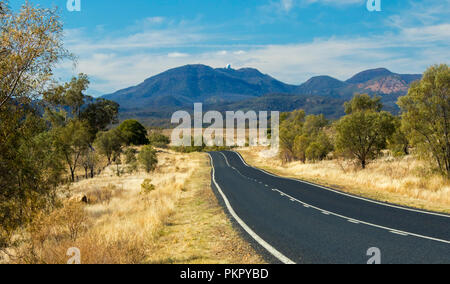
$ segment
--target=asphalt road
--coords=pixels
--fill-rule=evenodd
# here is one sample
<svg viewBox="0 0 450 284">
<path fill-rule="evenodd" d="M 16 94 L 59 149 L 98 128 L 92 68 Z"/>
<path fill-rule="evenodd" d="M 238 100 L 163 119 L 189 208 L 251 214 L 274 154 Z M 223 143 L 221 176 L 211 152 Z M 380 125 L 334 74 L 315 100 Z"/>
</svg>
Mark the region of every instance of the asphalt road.
<svg viewBox="0 0 450 284">
<path fill-rule="evenodd" d="M 443 263 L 450 264 L 450 216 L 382 203 L 346 194 L 316 185 L 296 180 L 278 177 L 247 165 L 237 152 L 210 152 L 213 167 L 212 178 L 215 191 L 235 223 L 253 244 L 276 262 L 285 263 L 339 263 L 364 264 L 379 254 L 382 264 L 398 264 Z"/>
</svg>

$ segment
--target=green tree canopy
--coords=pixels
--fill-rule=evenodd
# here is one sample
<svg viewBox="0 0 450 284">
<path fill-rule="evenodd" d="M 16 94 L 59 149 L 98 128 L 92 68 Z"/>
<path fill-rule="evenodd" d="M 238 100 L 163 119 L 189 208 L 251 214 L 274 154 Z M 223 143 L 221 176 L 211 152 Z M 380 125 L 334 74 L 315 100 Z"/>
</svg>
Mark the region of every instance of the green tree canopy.
<svg viewBox="0 0 450 284">
<path fill-rule="evenodd" d="M 389 112 L 379 111 L 383 106 L 378 105 L 378 98 L 368 100 L 366 95 L 358 95 L 351 101 L 345 105 L 350 106 L 359 106 L 357 107 L 351 107 L 351 111 L 337 122 L 336 127 L 337 134 L 336 141 L 336 147 L 339 152 L 343 153 L 347 153 L 359 160 L 362 168 L 364 169 L 369 161 L 376 158 L 380 154 L 381 150 L 386 148 L 387 140 L 395 131 L 394 118 Z M 362 96 L 365 103 L 362 105 L 371 107 L 359 107 Z"/>
<path fill-rule="evenodd" d="M 127 145 L 137 145 L 135 146 L 149 144 L 149 141 L 147 137 L 147 131 L 145 127 L 136 120 L 130 119 L 131 120 L 126 120 L 123 122 L 121 124 L 118 128 L 119 131 L 121 131 Z"/>
<path fill-rule="evenodd" d="M 99 132 L 96 139 L 94 143 L 95 148 L 98 152 L 106 157 L 108 161 L 108 165 L 110 165 L 114 158 L 118 156 L 121 152 L 123 146 L 125 142 L 124 138 L 122 136 L 122 132 L 116 128 L 105 132 Z"/>
<path fill-rule="evenodd" d="M 344 106 L 346 114 L 351 114 L 355 112 L 362 111 L 370 111 L 379 112 L 382 110 L 383 106 L 381 102 L 381 97 L 375 96 L 372 98 L 370 95 L 366 94 L 356 94 L 352 100 L 350 101 L 345 103 Z"/>
<path fill-rule="evenodd" d="M 402 126 L 404 133 L 406 133 L 422 157 L 430 159 L 436 164 L 441 173 L 450 178 L 450 82 L 450 69 L 447 64 L 431 66 L 424 74 L 422 80 L 413 84 L 406 96 L 400 98 L 398 103 L 402 111 Z"/>
<path fill-rule="evenodd" d="M 96 135 L 100 131 L 105 131 L 109 125 L 113 124 L 118 123 L 119 104 L 109 100 L 98 98 L 100 99 L 95 99 L 93 103 L 87 105 L 81 112 L 80 118 L 88 122 L 91 134 L 94 139 Z"/>
</svg>

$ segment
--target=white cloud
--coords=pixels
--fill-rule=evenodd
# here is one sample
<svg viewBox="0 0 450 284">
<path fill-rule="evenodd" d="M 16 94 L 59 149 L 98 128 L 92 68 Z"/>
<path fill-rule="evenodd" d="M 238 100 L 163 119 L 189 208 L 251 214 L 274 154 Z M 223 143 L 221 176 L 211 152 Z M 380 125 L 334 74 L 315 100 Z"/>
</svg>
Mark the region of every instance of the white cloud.
<svg viewBox="0 0 450 284">
<path fill-rule="evenodd" d="M 175 52 L 171 53 L 169 53 L 168 56 L 170 58 L 175 58 L 188 57 L 189 55 L 190 54 Z"/>
</svg>

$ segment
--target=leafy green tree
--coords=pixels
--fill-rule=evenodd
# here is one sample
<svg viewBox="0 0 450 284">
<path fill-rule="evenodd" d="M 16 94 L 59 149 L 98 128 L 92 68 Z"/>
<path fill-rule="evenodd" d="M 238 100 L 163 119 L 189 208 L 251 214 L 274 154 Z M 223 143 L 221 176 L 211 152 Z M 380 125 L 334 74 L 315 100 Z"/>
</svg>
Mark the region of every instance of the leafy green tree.
<svg viewBox="0 0 450 284">
<path fill-rule="evenodd" d="M 355 112 L 362 111 L 370 111 L 379 112 L 382 110 L 383 106 L 381 102 L 381 97 L 375 96 L 372 98 L 370 95 L 366 94 L 356 94 L 352 100 L 348 102 L 345 103 L 344 106 L 346 114 L 351 114 Z"/>
<path fill-rule="evenodd" d="M 380 111 L 381 107 L 378 104 L 378 98 L 374 98 L 370 103 L 365 97 L 363 107 L 359 103 L 362 96 L 358 95 L 345 106 L 353 106 L 347 108 L 347 115 L 342 118 L 337 122 L 336 127 L 337 136 L 336 139 L 336 147 L 339 153 L 347 153 L 357 159 L 360 163 L 362 168 L 365 169 L 367 164 L 370 160 L 375 159 L 381 152 L 381 150 L 386 148 L 387 140 L 395 131 L 395 126 L 393 122 L 394 118 L 389 112 Z"/>
<path fill-rule="evenodd" d="M 320 132 L 315 136 L 313 141 L 311 142 L 306 150 L 305 155 L 307 159 L 314 162 L 324 160 L 328 155 L 328 154 L 334 150 L 334 147 L 327 135 L 322 131 L 323 132 Z"/>
<path fill-rule="evenodd" d="M 35 110 L 31 102 L 42 94 L 51 80 L 52 68 L 62 59 L 69 55 L 63 47 L 62 34 L 62 25 L 54 10 L 35 8 L 27 1 L 18 12 L 10 11 L 7 1 L 0 0 L 0 158 L 0 249 L 11 245 L 11 237 L 17 228 L 22 227 L 32 220 L 36 214 L 43 210 L 50 210 L 56 203 L 56 188 L 60 181 L 60 176 L 64 169 L 59 152 L 54 149 L 53 138 L 48 132 L 48 126 Z"/>
<path fill-rule="evenodd" d="M 141 164 L 146 172 L 149 173 L 153 171 L 156 167 L 158 162 L 156 151 L 149 145 L 143 147 L 138 155 L 138 159 Z"/>
<path fill-rule="evenodd" d="M 308 148 L 311 143 L 312 139 L 309 135 L 304 134 L 302 135 L 298 135 L 295 139 L 294 141 L 293 152 L 294 157 L 300 160 L 301 162 L 306 163 L 307 158 L 306 153 Z"/>
<path fill-rule="evenodd" d="M 286 162 L 292 161 L 295 157 L 295 149 L 294 149 L 296 137 L 302 134 L 305 117 L 305 112 L 302 110 L 298 110 L 290 113 L 285 113 L 281 115 L 280 132 L 280 151 L 282 159 Z"/>
<path fill-rule="evenodd" d="M 80 118 L 88 122 L 90 128 L 91 136 L 95 139 L 96 134 L 101 131 L 105 131 L 109 125 L 113 124 L 118 123 L 119 104 L 109 100 L 98 98 L 100 99 L 95 99 L 93 103 L 87 105 L 81 112 Z"/>
<path fill-rule="evenodd" d="M 398 157 L 403 156 L 409 155 L 410 142 L 407 136 L 403 130 L 401 126 L 401 120 L 398 116 L 394 118 L 395 131 L 392 136 L 388 138 L 388 148 L 394 156 Z"/>
<path fill-rule="evenodd" d="M 113 160 L 114 162 L 114 157 L 116 157 L 122 152 L 122 148 L 124 144 L 124 139 L 121 135 L 123 134 L 117 128 L 104 132 L 99 132 L 95 141 L 94 142 L 95 147 L 98 152 L 106 157 L 108 161 L 109 166 Z"/>
<path fill-rule="evenodd" d="M 90 82 L 86 74 L 80 73 L 77 77 L 73 77 L 70 82 L 66 83 L 63 85 L 56 85 L 49 89 L 44 92 L 44 99 L 48 102 L 55 107 L 62 107 L 66 106 L 70 108 L 72 115 L 76 118 L 80 118 L 82 106 L 86 103 L 87 96 L 84 93 L 88 88 Z"/>
<path fill-rule="evenodd" d="M 85 151 L 89 149 L 90 145 L 89 133 L 87 124 L 78 120 L 70 120 L 66 126 L 60 127 L 53 130 L 54 134 L 54 143 L 56 148 L 62 155 L 70 171 L 71 181 L 74 182 L 75 180 L 75 172 L 81 160 L 82 155 Z"/>
<path fill-rule="evenodd" d="M 402 129 L 408 136 L 412 144 L 417 150 L 422 157 L 434 162 L 434 163 L 442 174 L 450 178 L 450 94 L 449 90 L 450 84 L 450 69 L 447 64 L 433 66 L 426 70 L 421 81 L 413 83 L 407 95 L 400 98 L 398 103 L 402 111 Z"/>
<path fill-rule="evenodd" d="M 137 146 L 141 145 L 145 145 L 149 144 L 149 141 L 147 137 L 147 131 L 145 127 L 136 120 L 127 120 L 123 122 L 122 122 L 120 126 L 118 128 L 124 138 L 127 145 L 133 145 Z"/>
<path fill-rule="evenodd" d="M 53 138 L 47 131 L 46 123 L 38 115 L 29 114 L 24 118 L 19 119 L 12 123 L 0 113 L 0 120 L 3 124 L 0 129 L 0 135 L 3 142 L 0 145 L 0 249 L 11 245 L 10 241 L 16 229 L 32 220 L 35 215 L 42 210 L 48 210 L 56 204 L 56 189 L 61 180 L 61 176 L 65 169 L 60 156 L 53 146 Z M 6 116 L 9 120 L 12 116 Z"/>
</svg>

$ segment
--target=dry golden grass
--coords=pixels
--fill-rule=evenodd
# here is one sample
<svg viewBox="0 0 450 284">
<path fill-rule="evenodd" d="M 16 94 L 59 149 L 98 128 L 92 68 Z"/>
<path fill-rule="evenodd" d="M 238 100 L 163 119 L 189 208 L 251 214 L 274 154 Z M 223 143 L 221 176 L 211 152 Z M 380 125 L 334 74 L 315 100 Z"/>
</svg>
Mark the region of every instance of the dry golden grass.
<svg viewBox="0 0 450 284">
<path fill-rule="evenodd" d="M 116 177 L 114 167 L 105 170 L 101 176 L 72 185 L 63 207 L 48 215 L 44 215 L 37 219 L 23 235 L 25 242 L 11 254 L 10 262 L 23 263 L 66 263 L 69 258 L 66 254 L 68 248 L 75 247 L 81 249 L 81 263 L 261 263 L 262 259 L 235 232 L 225 214 L 215 198 L 210 187 L 210 167 L 207 155 L 198 153 L 181 154 L 169 151 L 158 153 L 159 164 L 155 172 L 150 174 L 142 172 Z M 149 191 L 142 191 L 141 184 L 148 178 L 156 189 Z M 87 204 L 80 202 L 84 198 Z"/>
<path fill-rule="evenodd" d="M 283 164 L 279 158 L 266 158 L 263 154 L 263 148 L 243 148 L 238 150 L 249 164 L 282 176 L 297 178 L 336 188 L 342 191 L 382 201 L 428 210 L 450 213 L 450 182 L 442 177 L 429 171 L 424 163 L 411 156 L 400 158 L 385 157 L 377 160 L 368 165 L 367 169 L 361 170 L 351 161 L 330 160 L 312 164 L 310 163 L 305 164 L 298 162 Z"/>
</svg>

